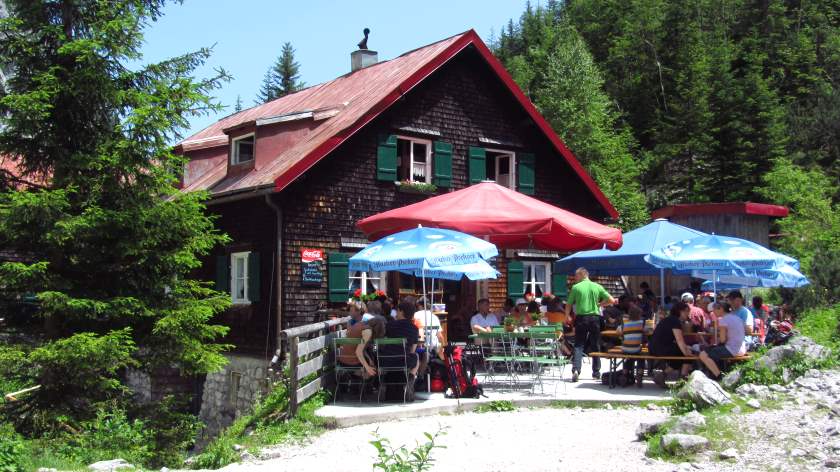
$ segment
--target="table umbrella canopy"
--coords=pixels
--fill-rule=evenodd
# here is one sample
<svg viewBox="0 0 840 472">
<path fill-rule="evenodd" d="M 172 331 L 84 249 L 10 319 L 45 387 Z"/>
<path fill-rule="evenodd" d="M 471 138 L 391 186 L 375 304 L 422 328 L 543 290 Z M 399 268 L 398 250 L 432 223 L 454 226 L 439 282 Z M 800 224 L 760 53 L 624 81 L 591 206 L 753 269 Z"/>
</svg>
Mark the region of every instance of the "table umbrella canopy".
<svg viewBox="0 0 840 472">
<path fill-rule="evenodd" d="M 429 267 L 418 270 L 401 271 L 417 277 L 459 281 L 465 276 L 470 280 L 478 280 L 495 279 L 500 275 L 498 271 L 485 261 L 481 261 L 469 264 L 435 267 Z"/>
<path fill-rule="evenodd" d="M 606 247 L 613 250 L 621 247 L 622 237 L 619 229 L 609 227 L 515 191 L 491 182 L 483 182 L 464 189 L 433 197 L 417 203 L 371 216 L 358 222 L 356 226 L 372 240 L 420 225 L 452 229 L 487 239 L 501 248 L 530 248 L 569 251 Z"/>
<path fill-rule="evenodd" d="M 728 273 L 711 273 L 707 271 L 692 271 L 692 276 L 707 279 L 702 285 L 703 291 L 716 288 L 726 290 L 745 287 L 754 287 L 771 288 L 775 287 L 796 288 L 802 287 L 810 283 L 806 276 L 790 265 L 783 263 L 778 270 L 770 269 L 763 269 L 751 271 L 735 271 Z"/>
<path fill-rule="evenodd" d="M 594 274 L 614 276 L 627 275 L 659 275 L 661 269 L 645 261 L 646 256 L 670 243 L 705 235 L 705 233 L 670 222 L 665 219 L 658 219 L 646 225 L 623 234 L 623 243 L 620 249 L 613 251 L 602 249 L 578 252 L 557 261 L 554 268 L 555 272 L 570 274 L 580 267 L 584 267 Z"/>
<path fill-rule="evenodd" d="M 493 244 L 470 235 L 446 229 L 419 227 L 385 237 L 369 245 L 349 259 L 349 270 L 354 271 L 429 270 L 442 267 L 477 263 L 498 255 L 498 250 Z"/>
<path fill-rule="evenodd" d="M 774 287 L 795 288 L 803 287 L 812 283 L 790 263 L 781 264 L 778 269 L 763 269 L 743 271 L 718 272 L 712 271 L 691 271 L 691 276 L 707 280 L 702 283 L 705 291 L 707 287 L 714 287 L 716 282 L 717 288 L 727 289 L 746 287 L 757 287 L 770 288 Z M 799 262 L 790 257 L 798 266 Z"/>
<path fill-rule="evenodd" d="M 787 264 L 782 255 L 750 241 L 728 236 L 705 235 L 668 244 L 645 257 L 646 261 L 658 267 L 678 270 L 729 271 L 768 269 L 777 269 Z"/>
</svg>

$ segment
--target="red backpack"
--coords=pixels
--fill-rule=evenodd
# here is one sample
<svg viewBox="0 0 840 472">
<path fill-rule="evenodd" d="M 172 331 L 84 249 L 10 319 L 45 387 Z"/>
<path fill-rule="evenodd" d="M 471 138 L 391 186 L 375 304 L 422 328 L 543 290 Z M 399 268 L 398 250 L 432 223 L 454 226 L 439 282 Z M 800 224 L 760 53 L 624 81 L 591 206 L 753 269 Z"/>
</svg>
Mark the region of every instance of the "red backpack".
<svg viewBox="0 0 840 472">
<path fill-rule="evenodd" d="M 463 349 L 459 346 L 450 346 L 445 347 L 445 361 L 447 369 L 449 373 L 449 385 L 452 391 L 451 396 L 457 398 L 478 398 L 483 395 L 483 389 L 479 383 L 475 375 L 475 369 L 471 362 L 463 356 Z"/>
</svg>

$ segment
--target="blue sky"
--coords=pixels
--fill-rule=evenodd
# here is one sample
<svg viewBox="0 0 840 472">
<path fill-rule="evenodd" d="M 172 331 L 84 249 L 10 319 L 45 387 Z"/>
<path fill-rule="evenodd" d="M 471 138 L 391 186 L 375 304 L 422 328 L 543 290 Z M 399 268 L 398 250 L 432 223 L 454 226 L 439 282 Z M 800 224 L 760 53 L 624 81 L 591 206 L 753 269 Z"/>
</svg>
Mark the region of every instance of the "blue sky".
<svg viewBox="0 0 840 472">
<path fill-rule="evenodd" d="M 209 76 L 213 67 L 221 67 L 234 77 L 217 94 L 218 100 L 230 108 L 218 115 L 196 117 L 191 120 L 191 129 L 185 136 L 199 130 L 232 112 L 237 95 L 241 95 L 245 108 L 252 106 L 266 70 L 277 57 L 284 42 L 290 41 L 296 49 L 296 58 L 301 67 L 301 78 L 308 86 L 326 81 L 348 72 L 350 67 L 350 53 L 363 36 L 362 28 L 370 27 L 369 48 L 378 51 L 380 60 L 393 58 L 405 52 L 473 28 L 486 41 L 511 18 L 517 19 L 524 9 L 526 0 L 477 0 L 371 1 L 307 0 L 303 1 L 259 0 L 184 0 L 183 4 L 171 4 L 166 7 L 165 17 L 147 27 L 143 52 L 145 62 L 153 62 L 215 44 L 214 53 L 206 68 L 198 71 L 199 76 Z"/>
</svg>

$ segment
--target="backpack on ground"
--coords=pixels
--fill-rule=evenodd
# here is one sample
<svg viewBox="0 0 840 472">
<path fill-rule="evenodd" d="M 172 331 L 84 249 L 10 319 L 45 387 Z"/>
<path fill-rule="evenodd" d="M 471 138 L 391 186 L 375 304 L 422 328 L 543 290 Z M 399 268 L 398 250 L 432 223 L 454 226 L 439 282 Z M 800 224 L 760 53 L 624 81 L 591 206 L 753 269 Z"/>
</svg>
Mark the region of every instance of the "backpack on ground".
<svg viewBox="0 0 840 472">
<path fill-rule="evenodd" d="M 475 367 L 472 362 L 464 357 L 463 350 L 460 346 L 450 346 L 445 347 L 445 361 L 449 376 L 449 386 L 451 390 L 450 397 L 459 398 L 478 398 L 483 395 L 483 388 L 479 383 L 476 377 Z"/>
</svg>

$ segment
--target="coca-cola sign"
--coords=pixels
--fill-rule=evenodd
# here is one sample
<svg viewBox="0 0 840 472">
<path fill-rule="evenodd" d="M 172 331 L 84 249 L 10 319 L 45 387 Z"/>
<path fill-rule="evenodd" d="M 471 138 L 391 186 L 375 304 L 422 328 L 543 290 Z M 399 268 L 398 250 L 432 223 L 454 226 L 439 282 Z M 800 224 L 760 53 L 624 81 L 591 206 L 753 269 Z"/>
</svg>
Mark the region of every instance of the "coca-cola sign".
<svg viewBox="0 0 840 472">
<path fill-rule="evenodd" d="M 307 263 L 317 261 L 323 261 L 323 251 L 320 249 L 301 249 L 301 254 L 302 262 Z"/>
</svg>

